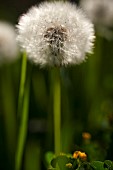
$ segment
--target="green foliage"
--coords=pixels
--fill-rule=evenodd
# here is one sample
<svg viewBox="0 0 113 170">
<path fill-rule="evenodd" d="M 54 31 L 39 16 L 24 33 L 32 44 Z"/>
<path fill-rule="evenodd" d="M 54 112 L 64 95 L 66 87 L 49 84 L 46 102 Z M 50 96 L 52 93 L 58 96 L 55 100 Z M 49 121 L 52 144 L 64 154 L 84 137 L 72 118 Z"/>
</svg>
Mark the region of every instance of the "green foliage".
<svg viewBox="0 0 113 170">
<path fill-rule="evenodd" d="M 68 155 L 64 154 L 62 154 L 60 155 L 56 157 L 55 158 L 55 155 L 53 159 L 51 159 L 50 168 L 47 169 L 50 170 L 57 170 L 59 167 L 59 170 L 113 170 L 113 162 L 109 160 L 105 160 L 104 162 L 98 161 L 93 161 L 89 162 L 85 160 L 79 159 L 81 158 L 75 158 L 77 159 L 73 158 L 72 154 L 71 156 L 67 154 Z"/>
</svg>

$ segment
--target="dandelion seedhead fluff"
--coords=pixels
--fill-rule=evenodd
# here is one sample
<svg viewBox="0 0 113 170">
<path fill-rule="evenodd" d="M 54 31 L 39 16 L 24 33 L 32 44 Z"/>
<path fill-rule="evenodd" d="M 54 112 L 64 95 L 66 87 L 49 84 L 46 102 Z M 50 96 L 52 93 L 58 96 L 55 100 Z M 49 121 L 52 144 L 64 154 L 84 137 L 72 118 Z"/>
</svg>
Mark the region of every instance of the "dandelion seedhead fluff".
<svg viewBox="0 0 113 170">
<path fill-rule="evenodd" d="M 93 44 L 94 40 L 94 32 L 93 25 L 86 17 L 83 12 L 74 5 L 73 5 L 68 2 L 46 2 L 44 3 L 43 3 L 37 7 L 37 6 L 32 7 L 27 13 L 20 17 L 19 24 L 18 22 L 17 28 L 18 34 L 17 39 L 19 43 L 23 50 L 25 50 L 28 55 L 29 59 L 35 63 L 40 65 L 43 66 L 47 65 L 52 66 L 61 66 L 71 64 L 78 64 L 85 60 L 85 54 L 87 53 L 91 53 L 92 51 Z"/>
<path fill-rule="evenodd" d="M 81 6 L 86 12 L 87 14 L 94 23 L 99 25 L 108 26 L 113 26 L 113 0 L 81 0 L 80 2 Z"/>
<path fill-rule="evenodd" d="M 10 24 L 6 22 L 1 21 L 0 24 L 0 64 L 1 64 L 5 63 L 10 62 L 17 58 L 18 49 L 16 39 L 16 33 L 14 27 Z"/>
</svg>

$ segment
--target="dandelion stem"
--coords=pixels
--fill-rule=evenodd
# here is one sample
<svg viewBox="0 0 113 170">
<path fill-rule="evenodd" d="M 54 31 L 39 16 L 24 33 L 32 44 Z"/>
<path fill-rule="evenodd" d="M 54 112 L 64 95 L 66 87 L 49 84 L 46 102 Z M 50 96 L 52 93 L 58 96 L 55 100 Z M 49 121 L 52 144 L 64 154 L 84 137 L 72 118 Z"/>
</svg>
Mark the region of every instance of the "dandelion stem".
<svg viewBox="0 0 113 170">
<path fill-rule="evenodd" d="M 59 68 L 55 68 L 53 71 L 53 104 L 54 120 L 54 144 L 55 154 L 58 155 L 59 155 L 59 154 L 61 150 L 61 94 L 60 79 L 60 72 Z"/>
<path fill-rule="evenodd" d="M 25 51 L 23 54 L 22 61 L 21 73 L 20 80 L 20 87 L 19 91 L 18 104 L 17 115 L 19 119 L 21 116 L 22 107 L 23 99 L 25 85 L 26 75 L 27 60 L 27 59 Z"/>
<path fill-rule="evenodd" d="M 21 108 L 21 116 L 20 123 L 19 132 L 18 139 L 17 148 L 16 155 L 15 166 L 15 170 L 20 170 L 21 168 L 23 154 L 25 142 L 26 141 L 27 131 L 28 116 L 29 102 L 29 95 L 30 89 L 29 91 L 30 87 L 30 76 L 31 78 L 30 73 L 27 77 L 25 87 L 23 93 L 23 104 Z M 28 71 L 31 73 L 31 67 Z M 23 71 L 23 70 L 25 71 L 26 69 L 21 70 Z M 26 66 L 25 62 L 24 65 L 25 66 Z M 25 74 L 24 72 L 23 74 Z M 27 60 L 26 61 L 27 63 Z"/>
</svg>

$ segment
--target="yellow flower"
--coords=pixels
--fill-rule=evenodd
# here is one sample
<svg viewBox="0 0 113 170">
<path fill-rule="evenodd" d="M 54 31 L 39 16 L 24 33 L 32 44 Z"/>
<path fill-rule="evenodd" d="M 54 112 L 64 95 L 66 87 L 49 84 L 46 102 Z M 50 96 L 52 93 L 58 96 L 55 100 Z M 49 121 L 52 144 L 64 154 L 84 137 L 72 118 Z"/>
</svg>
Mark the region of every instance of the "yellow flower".
<svg viewBox="0 0 113 170">
<path fill-rule="evenodd" d="M 86 152 L 76 151 L 73 153 L 73 158 L 78 159 L 76 158 L 81 158 L 82 160 L 86 160 L 87 156 L 85 153 Z"/>
<path fill-rule="evenodd" d="M 86 140 L 90 140 L 91 138 L 91 134 L 87 132 L 83 132 L 82 135 L 83 139 Z"/>
<path fill-rule="evenodd" d="M 87 158 L 87 154 L 86 156 L 85 152 L 79 152 L 79 156 L 82 160 L 86 160 Z"/>
<path fill-rule="evenodd" d="M 71 168 L 72 166 L 72 164 L 71 163 L 68 163 L 67 162 L 66 167 Z"/>
<path fill-rule="evenodd" d="M 75 151 L 73 154 L 73 158 L 77 159 L 79 156 L 79 152 L 81 151 Z"/>
</svg>

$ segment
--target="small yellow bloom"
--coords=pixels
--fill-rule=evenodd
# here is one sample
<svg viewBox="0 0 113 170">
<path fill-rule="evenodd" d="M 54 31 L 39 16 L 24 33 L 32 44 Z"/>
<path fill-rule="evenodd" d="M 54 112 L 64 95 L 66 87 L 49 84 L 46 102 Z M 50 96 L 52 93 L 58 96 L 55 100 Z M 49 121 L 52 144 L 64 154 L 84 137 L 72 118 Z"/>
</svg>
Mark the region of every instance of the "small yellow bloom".
<svg viewBox="0 0 113 170">
<path fill-rule="evenodd" d="M 65 156 L 66 154 L 62 152 L 61 151 L 60 156 Z"/>
<path fill-rule="evenodd" d="M 72 168 L 72 164 L 70 163 L 68 163 L 67 162 L 66 167 L 71 168 Z"/>
<path fill-rule="evenodd" d="M 82 133 L 82 136 L 84 140 L 90 140 L 91 138 L 91 134 L 87 132 L 83 132 L 85 133 Z"/>
<path fill-rule="evenodd" d="M 75 151 L 73 154 L 73 158 L 77 159 L 79 156 L 79 152 L 81 151 Z"/>
<path fill-rule="evenodd" d="M 79 152 L 79 156 L 82 160 L 86 160 L 87 158 L 87 154 L 86 156 L 85 152 Z"/>
<path fill-rule="evenodd" d="M 73 158 L 78 159 L 76 158 L 81 158 L 82 160 L 86 160 L 87 156 L 85 153 L 86 152 L 75 151 L 73 155 Z"/>
</svg>

